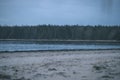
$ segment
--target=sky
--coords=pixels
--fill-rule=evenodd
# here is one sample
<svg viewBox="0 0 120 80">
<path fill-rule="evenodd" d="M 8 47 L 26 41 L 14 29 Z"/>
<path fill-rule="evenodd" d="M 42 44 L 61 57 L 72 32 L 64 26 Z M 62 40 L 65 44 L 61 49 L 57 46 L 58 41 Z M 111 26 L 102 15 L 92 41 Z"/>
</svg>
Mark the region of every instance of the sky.
<svg viewBox="0 0 120 80">
<path fill-rule="evenodd" d="M 119 25 L 120 23 L 120 0 L 0 0 L 0 25 L 30 25 L 47 24 L 64 25 L 68 24 L 69 25 L 79 24 L 80 25 Z"/>
</svg>

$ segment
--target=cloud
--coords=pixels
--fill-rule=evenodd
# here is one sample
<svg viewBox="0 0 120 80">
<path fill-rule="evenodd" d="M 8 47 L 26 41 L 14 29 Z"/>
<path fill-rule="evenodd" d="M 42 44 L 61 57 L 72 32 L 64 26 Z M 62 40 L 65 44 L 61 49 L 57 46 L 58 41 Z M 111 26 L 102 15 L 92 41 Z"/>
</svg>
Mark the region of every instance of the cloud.
<svg viewBox="0 0 120 80">
<path fill-rule="evenodd" d="M 9 0 L 0 0 L 0 11 L 1 11 L 0 15 L 1 21 L 0 19 L 0 24 L 20 24 L 55 24 L 79 24 L 86 25 L 91 24 L 89 25 L 102 24 L 120 24 L 120 19 L 118 19 L 120 11 L 118 10 L 119 6 L 116 2 L 113 3 L 118 5 L 113 5 L 113 9 L 112 14 L 109 15 L 104 13 L 101 8 L 104 8 L 100 5 L 102 4 L 100 0 Z M 3 19 L 6 19 L 4 20 L 1 20 Z M 117 1 L 119 0 L 115 0 Z"/>
</svg>

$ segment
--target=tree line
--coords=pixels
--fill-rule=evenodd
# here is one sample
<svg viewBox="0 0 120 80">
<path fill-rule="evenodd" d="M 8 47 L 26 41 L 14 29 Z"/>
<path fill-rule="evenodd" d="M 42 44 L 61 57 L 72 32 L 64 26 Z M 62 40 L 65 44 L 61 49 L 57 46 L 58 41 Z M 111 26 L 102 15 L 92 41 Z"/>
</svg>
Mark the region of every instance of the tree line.
<svg viewBox="0 0 120 80">
<path fill-rule="evenodd" d="M 62 26 L 58 25 L 38 25 L 36 26 L 0 26 L 0 39 L 52 39 L 69 40 L 120 40 L 120 26 L 100 26 L 102 25 L 95 26 L 91 26 L 87 25 L 89 26 L 72 25 L 60 25 Z"/>
</svg>

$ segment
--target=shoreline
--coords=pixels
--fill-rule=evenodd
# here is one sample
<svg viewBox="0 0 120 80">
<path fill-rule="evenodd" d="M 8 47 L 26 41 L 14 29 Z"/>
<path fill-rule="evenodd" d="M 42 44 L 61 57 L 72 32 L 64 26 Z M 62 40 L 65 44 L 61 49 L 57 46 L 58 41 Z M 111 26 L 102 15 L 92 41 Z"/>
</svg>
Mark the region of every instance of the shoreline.
<svg viewBox="0 0 120 80">
<path fill-rule="evenodd" d="M 67 51 L 65 52 L 74 51 L 107 51 L 112 50 L 110 51 L 115 50 L 120 50 L 120 48 L 117 48 L 113 49 L 69 49 L 57 50 L 35 50 L 23 51 L 0 51 L 0 55 L 2 53 L 11 53 L 24 52 L 58 52 Z"/>
</svg>

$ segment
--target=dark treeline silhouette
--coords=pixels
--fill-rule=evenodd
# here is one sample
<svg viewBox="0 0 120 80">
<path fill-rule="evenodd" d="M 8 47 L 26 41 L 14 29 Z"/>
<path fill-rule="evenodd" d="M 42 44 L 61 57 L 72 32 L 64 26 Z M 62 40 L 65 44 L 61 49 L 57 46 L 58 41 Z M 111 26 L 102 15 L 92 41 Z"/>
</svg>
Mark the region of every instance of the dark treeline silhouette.
<svg viewBox="0 0 120 80">
<path fill-rule="evenodd" d="M 39 25 L 35 26 L 0 26 L 0 39 L 50 39 L 71 40 L 120 40 L 120 27 L 118 26 L 99 26 L 101 25 L 95 26 L 87 26 L 71 25 L 66 25 L 62 26 L 58 25 Z"/>
</svg>

